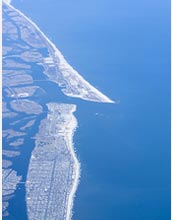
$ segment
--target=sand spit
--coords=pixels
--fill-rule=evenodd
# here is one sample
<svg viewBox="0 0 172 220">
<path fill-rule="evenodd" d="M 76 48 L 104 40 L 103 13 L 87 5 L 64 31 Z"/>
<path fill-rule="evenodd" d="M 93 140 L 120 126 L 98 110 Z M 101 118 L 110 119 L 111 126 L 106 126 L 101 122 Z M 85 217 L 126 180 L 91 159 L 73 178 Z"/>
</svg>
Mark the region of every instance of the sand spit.
<svg viewBox="0 0 172 220">
<path fill-rule="evenodd" d="M 25 16 L 22 12 L 10 5 L 9 6 L 10 8 L 14 10 L 25 19 L 28 23 L 28 24 L 32 25 L 42 38 L 45 42 L 49 51 L 50 55 L 51 56 L 47 58 L 53 61 L 48 64 L 47 60 L 45 63 L 51 67 L 54 65 L 56 68 L 57 66 L 56 70 L 57 78 L 52 80 L 53 81 L 57 83 L 60 87 L 64 87 L 63 88 L 62 90 L 65 95 L 72 97 L 80 98 L 86 100 L 95 102 L 114 103 L 114 101 L 109 98 L 94 87 L 81 76 L 65 59 L 61 53 L 56 47 L 48 38 L 39 28 L 35 23 Z M 61 82 L 58 78 L 58 71 L 62 76 L 63 80 L 62 84 Z M 49 76 L 52 75 L 47 72 L 46 74 Z"/>
</svg>

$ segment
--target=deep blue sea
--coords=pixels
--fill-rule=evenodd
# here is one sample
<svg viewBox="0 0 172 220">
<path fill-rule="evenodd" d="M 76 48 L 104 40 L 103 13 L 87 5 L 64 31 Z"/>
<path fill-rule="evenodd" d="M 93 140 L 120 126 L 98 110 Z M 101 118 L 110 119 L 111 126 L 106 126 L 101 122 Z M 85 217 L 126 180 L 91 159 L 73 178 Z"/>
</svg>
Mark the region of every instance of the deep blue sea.
<svg viewBox="0 0 172 220">
<path fill-rule="evenodd" d="M 74 203 L 74 211 L 73 220 L 170 220 L 170 1 L 154 0 L 139 1 L 135 0 L 89 0 L 85 1 L 31 0 L 13 0 L 12 4 L 30 17 L 56 45 L 74 68 L 98 89 L 114 100 L 118 100 L 119 104 L 104 104 L 87 102 L 68 98 L 68 102 L 77 103 L 78 109 L 75 115 L 78 120 L 79 126 L 75 134 L 74 141 L 77 155 L 81 163 L 82 174 Z"/>
</svg>

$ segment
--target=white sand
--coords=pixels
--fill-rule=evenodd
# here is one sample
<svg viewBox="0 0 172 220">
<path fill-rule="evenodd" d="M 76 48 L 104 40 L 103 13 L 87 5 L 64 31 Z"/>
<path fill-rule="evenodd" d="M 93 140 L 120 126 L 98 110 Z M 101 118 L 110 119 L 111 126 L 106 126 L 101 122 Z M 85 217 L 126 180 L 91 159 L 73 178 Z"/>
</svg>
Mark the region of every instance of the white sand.
<svg viewBox="0 0 172 220">
<path fill-rule="evenodd" d="M 68 143 L 69 149 L 72 157 L 74 161 L 74 171 L 75 175 L 74 176 L 73 185 L 68 198 L 68 203 L 66 215 L 66 220 L 70 220 L 72 216 L 73 201 L 75 193 L 77 189 L 78 184 L 80 175 L 80 166 L 79 161 L 78 161 L 74 150 L 73 143 L 73 137 L 75 130 L 77 126 L 77 121 L 75 117 L 72 113 L 76 111 L 76 107 L 77 106 L 73 105 L 74 107 L 71 111 L 72 119 L 69 125 L 68 129 L 65 129 L 68 131 L 65 136 L 66 136 L 66 140 Z"/>
</svg>

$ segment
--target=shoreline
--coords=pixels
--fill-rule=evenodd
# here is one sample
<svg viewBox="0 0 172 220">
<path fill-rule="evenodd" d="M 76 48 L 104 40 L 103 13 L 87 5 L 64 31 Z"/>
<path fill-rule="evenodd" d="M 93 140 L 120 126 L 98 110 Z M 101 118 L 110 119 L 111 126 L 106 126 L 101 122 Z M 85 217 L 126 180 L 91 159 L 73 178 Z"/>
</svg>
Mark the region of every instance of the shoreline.
<svg viewBox="0 0 172 220">
<path fill-rule="evenodd" d="M 81 171 L 80 168 L 80 164 L 78 160 L 75 152 L 73 139 L 74 135 L 75 132 L 78 125 L 77 119 L 76 118 L 73 113 L 76 111 L 76 105 L 74 105 L 74 107 L 71 111 L 70 113 L 72 118 L 71 125 L 72 123 L 73 127 L 71 126 L 70 125 L 70 129 L 66 137 L 68 140 L 68 144 L 71 155 L 73 158 L 75 166 L 74 169 L 74 173 L 75 175 L 71 191 L 70 192 L 68 199 L 68 205 L 66 217 L 66 220 L 71 220 L 72 218 L 72 214 L 74 199 L 75 194 L 78 187 L 80 176 Z"/>
<path fill-rule="evenodd" d="M 54 63 L 59 66 L 60 71 L 64 74 L 63 77 L 66 78 L 65 74 L 69 71 L 78 79 L 85 85 L 88 86 L 91 92 L 95 93 L 93 97 L 89 98 L 84 96 L 84 92 L 80 94 L 76 95 L 77 94 L 67 93 L 63 88 L 62 90 L 64 94 L 68 96 L 75 97 L 90 101 L 109 103 L 116 103 L 110 99 L 95 88 L 80 75 L 77 71 L 73 69 L 73 67 L 69 65 L 61 53 L 56 47 L 46 36 L 39 28 L 38 26 L 17 9 L 12 6 L 12 5 L 5 3 L 6 4 L 13 10 L 17 12 L 20 16 L 24 17 L 36 30 L 45 41 L 46 46 L 48 47 L 49 53 L 51 48 L 52 52 L 51 52 L 56 59 L 59 60 L 59 63 Z M 71 220 L 72 216 L 72 210 L 74 201 L 74 197 L 79 183 L 80 173 L 80 164 L 77 158 L 74 147 L 73 138 L 75 131 L 77 127 L 77 120 L 73 113 L 74 112 L 76 111 L 76 105 L 73 105 L 73 107 L 69 113 L 72 116 L 71 120 L 64 133 L 65 135 L 65 139 L 68 144 L 67 145 L 70 152 L 70 154 L 73 159 L 74 163 L 72 179 L 72 183 L 71 188 L 67 197 L 67 200 L 65 213 L 65 219 L 67 220 Z M 26 197 L 26 202 L 28 198 L 29 197 Z M 34 147 L 37 148 L 37 146 Z"/>
<path fill-rule="evenodd" d="M 92 92 L 96 92 L 94 93 L 99 96 L 100 100 L 93 99 L 85 97 L 81 96 L 83 95 L 78 95 L 65 92 L 64 88 L 63 90 L 62 88 L 62 92 L 66 95 L 70 97 L 80 98 L 84 100 L 96 102 L 111 103 L 116 103 L 116 102 L 112 100 L 105 95 L 97 89 L 86 80 L 67 62 L 62 54 L 58 49 L 53 42 L 51 42 L 49 38 L 45 35 L 35 23 L 26 16 L 19 10 L 12 6 L 11 4 L 5 3 L 6 4 L 21 15 L 22 16 L 32 25 L 33 25 L 36 30 L 38 31 L 45 41 L 49 42 L 48 43 L 52 48 L 55 56 L 59 61 L 58 66 L 61 72 L 65 75 L 68 71 L 72 72 L 72 74 L 87 86 L 91 89 Z"/>
</svg>

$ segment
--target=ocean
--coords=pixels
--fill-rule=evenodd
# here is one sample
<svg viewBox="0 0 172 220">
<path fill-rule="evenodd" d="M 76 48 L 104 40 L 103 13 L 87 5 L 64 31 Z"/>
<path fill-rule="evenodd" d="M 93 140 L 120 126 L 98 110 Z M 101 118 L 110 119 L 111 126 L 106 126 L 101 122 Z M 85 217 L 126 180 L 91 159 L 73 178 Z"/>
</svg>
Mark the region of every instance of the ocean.
<svg viewBox="0 0 172 220">
<path fill-rule="evenodd" d="M 117 100 L 117 104 L 109 104 L 93 103 L 66 97 L 65 102 L 77 104 L 77 110 L 75 114 L 79 124 L 74 137 L 74 142 L 77 155 L 81 165 L 81 178 L 74 202 L 73 220 L 148 220 L 170 220 L 170 214 L 170 1 L 165 2 L 158 0 L 139 2 L 135 0 L 129 1 L 103 0 L 73 1 L 39 0 L 35 1 L 19 0 L 14 0 L 12 4 L 35 22 L 41 29 L 55 44 L 72 66 L 93 85 L 112 99 Z M 50 85 L 43 85 L 51 88 L 53 96 L 51 100 L 58 101 L 53 92 L 55 88 Z M 19 210 L 13 210 L 14 213 Z"/>
</svg>

